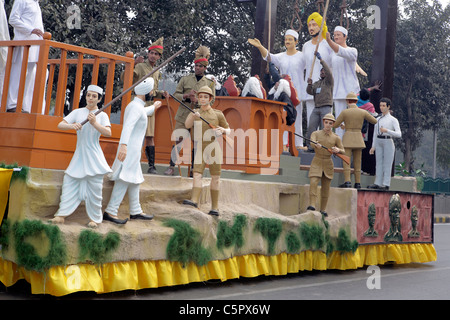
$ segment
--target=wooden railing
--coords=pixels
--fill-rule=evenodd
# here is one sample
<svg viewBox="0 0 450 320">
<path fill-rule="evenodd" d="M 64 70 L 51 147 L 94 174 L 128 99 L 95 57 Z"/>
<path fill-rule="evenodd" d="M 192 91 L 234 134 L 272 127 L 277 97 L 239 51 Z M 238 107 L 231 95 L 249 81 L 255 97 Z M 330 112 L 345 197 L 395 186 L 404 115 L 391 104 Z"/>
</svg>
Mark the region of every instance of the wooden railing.
<svg viewBox="0 0 450 320">
<path fill-rule="evenodd" d="M 59 67 L 56 91 L 55 106 L 53 115 L 59 117 L 63 116 L 70 65 L 76 65 L 75 82 L 71 110 L 78 108 L 80 100 L 80 95 L 82 87 L 83 67 L 87 65 L 92 65 L 91 84 L 98 84 L 99 66 L 106 63 L 107 67 L 106 85 L 104 89 L 105 99 L 105 104 L 112 100 L 114 85 L 114 76 L 116 69 L 116 64 L 125 64 L 121 91 L 132 85 L 134 61 L 132 52 L 128 52 L 123 56 L 108 53 L 78 46 L 52 41 L 50 33 L 45 33 L 43 40 L 13 41 L 0 41 L 0 47 L 8 47 L 8 53 L 3 86 L 0 90 L 3 92 L 0 107 L 0 112 L 6 112 L 7 97 L 11 78 L 11 72 L 13 53 L 16 48 L 24 47 L 16 112 L 20 112 L 22 108 L 25 85 L 25 81 L 28 57 L 30 46 L 35 45 L 40 47 L 33 94 L 31 113 L 49 114 L 54 84 L 55 68 Z M 131 91 L 121 99 L 122 112 L 131 99 Z M 50 48 L 61 52 L 58 59 L 49 59 Z M 78 58 L 74 59 L 68 58 L 68 53 Z M 44 101 L 45 95 L 45 111 L 43 111 Z M 120 118 L 123 123 L 123 111 Z M 84 58 L 89 55 L 94 58 Z M 110 115 L 110 109 L 105 111 Z"/>
</svg>

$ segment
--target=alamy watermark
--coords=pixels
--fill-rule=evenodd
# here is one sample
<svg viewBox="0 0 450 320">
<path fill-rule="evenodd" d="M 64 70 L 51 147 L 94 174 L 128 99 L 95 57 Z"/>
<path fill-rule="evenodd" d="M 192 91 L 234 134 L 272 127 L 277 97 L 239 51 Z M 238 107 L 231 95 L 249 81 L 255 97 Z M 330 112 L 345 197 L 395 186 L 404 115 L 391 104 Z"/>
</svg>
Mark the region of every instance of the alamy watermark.
<svg viewBox="0 0 450 320">
<path fill-rule="evenodd" d="M 381 10 L 379 6 L 375 5 L 372 5 L 367 8 L 366 13 L 370 14 L 366 21 L 368 30 L 369 29 L 381 29 Z"/>
<path fill-rule="evenodd" d="M 74 5 L 70 5 L 67 9 L 67 14 L 68 18 L 66 20 L 66 24 L 68 28 L 68 29 L 72 30 L 73 29 L 81 29 L 81 11 L 79 7 L 77 5 L 73 4 Z"/>
<path fill-rule="evenodd" d="M 251 128 L 247 130 L 240 129 L 231 129 L 226 139 L 232 143 L 225 142 L 221 135 L 217 135 L 215 129 L 208 129 L 202 135 L 202 124 L 195 121 L 193 130 L 194 138 L 194 164 L 201 164 L 203 160 L 207 165 L 216 164 L 225 164 L 262 165 L 260 174 L 271 175 L 277 174 L 280 154 L 280 129 L 260 129 L 258 130 Z M 186 164 L 190 165 L 192 162 L 191 135 L 189 131 L 185 129 L 175 129 L 171 136 L 171 141 L 177 141 L 176 147 L 172 149 L 171 160 L 176 164 Z M 222 156 L 225 151 L 225 157 Z"/>
<path fill-rule="evenodd" d="M 366 273 L 371 274 L 368 278 L 366 282 L 366 285 L 369 290 L 377 289 L 381 289 L 381 270 L 379 266 L 373 265 L 368 267 Z"/>
</svg>

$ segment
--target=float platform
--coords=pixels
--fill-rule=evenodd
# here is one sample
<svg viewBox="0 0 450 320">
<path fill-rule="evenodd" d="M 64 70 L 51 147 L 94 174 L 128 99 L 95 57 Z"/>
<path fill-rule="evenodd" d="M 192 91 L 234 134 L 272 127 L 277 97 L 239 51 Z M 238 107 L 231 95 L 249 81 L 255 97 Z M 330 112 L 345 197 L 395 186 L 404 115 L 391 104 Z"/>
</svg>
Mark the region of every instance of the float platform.
<svg viewBox="0 0 450 320">
<path fill-rule="evenodd" d="M 47 222 L 58 209 L 64 170 L 30 168 L 26 179 L 12 179 L 9 189 L 9 206 L 1 228 L 2 256 L 0 260 L 0 282 L 9 287 L 22 278 L 30 283 L 33 294 L 48 294 L 59 296 L 81 291 L 104 293 L 131 289 L 135 290 L 177 285 L 214 279 L 224 281 L 241 277 L 254 277 L 262 275 L 284 275 L 305 270 L 354 269 L 369 265 L 379 265 L 387 263 L 424 263 L 436 260 L 436 253 L 433 244 L 433 197 L 415 192 L 399 191 L 378 191 L 331 188 L 328 217 L 324 219 L 318 211 L 306 211 L 309 184 L 261 181 L 221 178 L 220 217 L 209 216 L 209 179 L 205 177 L 199 210 L 179 203 L 190 196 L 192 179 L 184 177 L 168 177 L 160 175 L 145 175 L 145 181 L 141 186 L 141 201 L 144 211 L 156 215 L 153 221 L 130 221 L 122 227 L 105 221 L 96 229 L 87 228 L 88 219 L 83 205 L 61 225 L 52 225 Z M 393 194 L 399 194 L 402 207 L 400 218 L 402 241 L 383 239 L 390 228 L 389 201 Z M 368 211 L 372 202 L 377 210 L 373 226 L 376 233 L 365 234 L 369 227 Z M 103 202 L 106 207 L 113 184 L 104 178 Z M 418 213 L 416 232 L 411 238 L 412 223 L 411 212 L 414 206 Z M 118 218 L 127 218 L 127 199 L 123 199 Z"/>
</svg>

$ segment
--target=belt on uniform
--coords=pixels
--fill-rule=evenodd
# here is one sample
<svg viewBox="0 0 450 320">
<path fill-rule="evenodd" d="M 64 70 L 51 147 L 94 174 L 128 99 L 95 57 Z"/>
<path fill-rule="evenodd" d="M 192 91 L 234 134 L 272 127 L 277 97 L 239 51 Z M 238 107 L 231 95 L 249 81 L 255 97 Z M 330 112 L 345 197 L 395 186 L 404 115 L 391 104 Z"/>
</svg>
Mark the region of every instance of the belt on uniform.
<svg viewBox="0 0 450 320">
<path fill-rule="evenodd" d="M 382 139 L 393 139 L 391 138 L 393 137 L 389 136 L 378 135 L 377 138 Z"/>
</svg>

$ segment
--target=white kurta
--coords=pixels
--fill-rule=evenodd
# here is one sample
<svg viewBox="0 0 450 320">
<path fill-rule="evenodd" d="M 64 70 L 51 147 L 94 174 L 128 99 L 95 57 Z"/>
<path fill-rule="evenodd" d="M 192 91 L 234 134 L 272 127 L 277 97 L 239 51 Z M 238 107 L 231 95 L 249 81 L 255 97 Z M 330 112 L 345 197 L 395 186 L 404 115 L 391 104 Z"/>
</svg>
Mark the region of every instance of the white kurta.
<svg viewBox="0 0 450 320">
<path fill-rule="evenodd" d="M 77 143 L 75 152 L 69 165 L 65 172 L 65 173 L 74 178 L 80 179 L 87 176 L 102 175 L 112 171 L 111 170 L 105 158 L 99 142 L 99 140 L 101 133 L 97 130 L 88 122 L 81 128 L 83 129 L 77 131 Z M 80 108 L 74 110 L 63 119 L 69 124 L 80 123 L 88 118 L 90 111 L 86 108 Z M 110 127 L 111 125 L 107 113 L 101 112 L 96 117 L 97 122 L 103 126 Z M 96 109 L 91 112 L 95 112 L 99 109 Z"/>
<path fill-rule="evenodd" d="M 302 89 L 305 88 L 304 81 L 303 71 L 305 68 L 305 61 L 304 56 L 302 52 L 298 51 L 295 55 L 289 55 L 285 52 L 280 53 L 276 54 L 270 54 L 271 60 L 274 64 L 279 70 L 281 75 L 286 74 L 290 76 L 293 84 L 297 92 L 298 97 L 302 102 L 304 97 L 302 94 Z M 301 103 L 297 106 L 295 106 L 297 110 L 297 115 L 295 123 L 295 130 L 297 134 L 303 135 L 302 124 L 302 105 Z M 295 141 L 296 146 L 303 146 L 303 139 L 296 136 Z M 284 134 L 283 140 L 283 144 L 287 144 L 287 134 Z"/>
<path fill-rule="evenodd" d="M 127 183 L 138 184 L 142 183 L 144 180 L 140 163 L 142 146 L 147 128 L 147 117 L 153 115 L 154 111 L 154 106 L 145 107 L 145 102 L 137 97 L 135 97 L 133 101 L 128 104 L 125 110 L 123 127 L 119 144 L 127 144 L 127 154 L 125 160 L 121 162 L 116 158 L 113 165 L 113 172 L 111 180 L 115 180 L 120 179 Z"/>
<path fill-rule="evenodd" d="M 31 33 L 32 29 L 39 29 L 44 32 L 41 10 L 39 6 L 39 2 L 34 0 L 15 0 L 9 18 L 9 22 L 14 29 L 14 40 L 39 40 L 43 38 Z M 31 46 L 29 52 L 25 86 L 24 97 L 22 109 L 30 113 L 36 73 L 36 66 L 39 56 L 39 46 Z M 10 83 L 8 95 L 7 109 L 11 109 L 16 108 L 19 88 L 21 67 L 23 54 L 23 47 L 16 47 L 13 54 L 13 61 L 12 65 Z"/>
<path fill-rule="evenodd" d="M 348 93 L 351 92 L 358 94 L 360 90 L 360 85 L 356 73 L 356 65 L 358 56 L 358 52 L 356 48 L 349 47 L 345 48 L 339 45 L 338 53 L 333 53 L 332 57 L 332 61 L 334 81 L 334 88 L 333 99 L 343 99 L 345 100 Z"/>
<path fill-rule="evenodd" d="M 129 203 L 129 211 L 130 215 L 137 215 L 143 213 L 140 203 L 139 196 L 139 186 L 144 180 L 140 163 L 142 146 L 147 128 L 147 117 L 154 114 L 154 106 L 145 107 L 145 102 L 135 96 L 133 101 L 128 104 L 125 110 L 123 127 L 119 144 L 127 144 L 127 154 L 123 163 L 116 158 L 113 165 L 113 172 L 109 179 L 115 181 L 114 187 L 107 208 L 104 210 L 111 215 L 117 216 L 119 207 L 126 192 L 128 191 Z"/>
<path fill-rule="evenodd" d="M 313 62 L 314 60 L 314 67 L 313 72 L 311 78 L 313 83 L 320 80 L 320 73 L 322 66 L 319 59 L 314 59 L 315 55 L 314 54 L 316 47 L 312 42 L 312 40 L 310 40 L 303 45 L 302 51 L 304 55 L 305 63 L 305 76 L 304 85 L 302 89 L 302 100 L 305 101 L 306 107 L 307 121 L 308 125 L 312 113 L 315 107 L 314 101 L 314 97 L 306 92 L 307 82 L 308 78 L 309 78 Z M 326 41 L 327 40 L 322 40 L 319 45 L 318 50 L 320 54 L 322 59 L 326 62 L 329 68 L 333 70 L 332 57 L 333 51 Z M 312 128 L 313 131 L 319 128 Z"/>
<path fill-rule="evenodd" d="M 39 29 L 44 32 L 44 26 L 43 26 L 41 10 L 38 1 L 32 0 L 15 0 L 10 14 L 9 21 L 10 25 L 14 28 L 14 40 L 39 40 L 43 38 L 31 33 L 33 29 Z M 37 62 L 39 55 L 39 46 L 31 46 L 29 52 L 28 62 Z M 14 55 L 14 61 L 17 59 L 19 50 L 15 50 Z"/>
<path fill-rule="evenodd" d="M 10 39 L 6 13 L 4 7 L 4 0 L 0 0 L 0 41 L 9 41 Z M 1 101 L 4 79 L 4 72 L 6 65 L 7 56 L 8 48 L 6 47 L 0 47 L 0 101 Z"/>
<path fill-rule="evenodd" d="M 10 38 L 8 26 L 6 13 L 4 7 L 4 0 L 0 0 L 0 41 L 6 41 L 10 40 Z M 6 47 L 0 47 L 0 71 L 5 67 L 6 63 L 8 48 Z"/>
<path fill-rule="evenodd" d="M 317 46 L 312 43 L 312 39 L 303 45 L 302 51 L 304 55 L 305 63 L 305 68 L 306 72 L 301 95 L 301 99 L 305 101 L 312 101 L 314 100 L 313 96 L 306 93 L 307 81 L 309 77 L 313 61 L 314 61 L 314 53 Z M 333 71 L 334 76 L 334 66 L 332 62 L 333 51 L 326 41 L 327 40 L 322 40 L 319 45 L 318 52 L 320 53 L 321 57 Z M 314 67 L 313 71 L 312 78 L 313 83 L 320 80 L 320 72 L 322 68 L 319 59 L 315 58 Z"/>
<path fill-rule="evenodd" d="M 356 73 L 356 67 L 358 52 L 356 48 L 349 47 L 345 48 L 340 45 L 337 53 L 333 52 L 332 57 L 334 84 L 334 89 L 333 96 L 335 107 L 335 117 L 337 118 L 343 110 L 347 109 L 346 96 L 351 92 L 358 94 L 360 90 L 359 82 Z M 337 128 L 335 132 L 342 138 L 344 133 L 344 129 Z"/>
<path fill-rule="evenodd" d="M 69 165 L 65 172 L 63 183 L 59 209 L 55 216 L 65 217 L 72 214 L 82 201 L 84 201 L 87 214 L 91 220 L 97 223 L 102 223 L 102 196 L 103 178 L 104 174 L 111 172 L 99 143 L 100 133 L 88 122 L 81 129 L 77 131 L 77 143 L 75 152 Z M 76 123 L 80 123 L 86 119 L 90 111 L 86 108 L 81 108 L 73 111 L 63 119 L 69 124 Z M 107 113 L 102 112 L 96 116 L 96 120 L 103 126 L 111 126 Z M 97 109 L 92 111 L 94 113 Z"/>
</svg>

